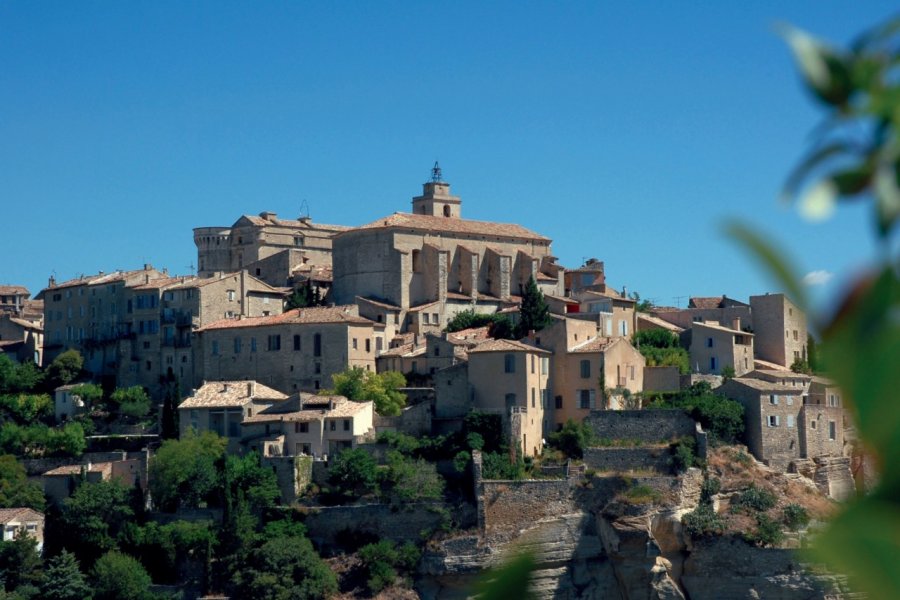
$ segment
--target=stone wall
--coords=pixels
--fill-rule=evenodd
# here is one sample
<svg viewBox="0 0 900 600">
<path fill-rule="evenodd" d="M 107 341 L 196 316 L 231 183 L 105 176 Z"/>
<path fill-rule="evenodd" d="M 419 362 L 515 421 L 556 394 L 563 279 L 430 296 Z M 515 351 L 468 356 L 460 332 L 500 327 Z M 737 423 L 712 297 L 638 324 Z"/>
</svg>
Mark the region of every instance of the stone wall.
<svg viewBox="0 0 900 600">
<path fill-rule="evenodd" d="M 281 502 L 285 504 L 292 504 L 304 492 L 313 479 L 313 458 L 309 456 L 262 456 L 261 461 L 262 466 L 269 467 L 274 470 L 279 488 L 281 492 Z"/>
<path fill-rule="evenodd" d="M 321 549 L 335 549 L 345 535 L 362 536 L 371 536 L 378 539 L 388 539 L 398 542 L 412 541 L 417 542 L 421 540 L 423 532 L 433 531 L 444 524 L 449 515 L 450 507 L 442 503 L 411 503 L 400 507 L 384 504 L 359 505 L 309 508 L 300 509 L 305 513 L 304 522 L 307 528 L 309 538 Z"/>
<path fill-rule="evenodd" d="M 676 409 L 653 410 L 593 411 L 585 420 L 592 428 L 597 437 L 603 439 L 632 439 L 647 442 L 667 441 L 690 435 L 694 437 L 696 429 L 695 421 L 682 411 Z"/>
<path fill-rule="evenodd" d="M 570 493 L 571 487 L 569 480 L 554 480 L 482 481 L 483 494 L 479 499 L 479 504 L 483 504 L 484 532 L 489 537 L 513 534 L 544 519 L 557 517 L 577 511 Z"/>
<path fill-rule="evenodd" d="M 671 452 L 669 447 L 643 448 L 607 448 L 585 448 L 584 453 L 584 462 L 587 467 L 601 471 L 609 471 L 622 472 L 634 470 L 652 470 L 662 473 L 670 473 L 670 464 Z"/>
<path fill-rule="evenodd" d="M 78 457 L 61 457 L 26 459 L 20 460 L 24 467 L 28 476 L 36 476 L 58 467 L 76 464 L 80 465 L 84 464 L 116 461 L 125 460 L 129 458 L 136 458 L 141 459 L 145 458 L 145 453 L 141 452 L 137 452 L 129 453 L 121 451 L 114 451 L 112 452 L 95 452 L 85 453 Z M 146 464 L 143 469 L 146 470 Z"/>
<path fill-rule="evenodd" d="M 670 366 L 645 366 L 643 386 L 644 391 L 660 392 L 676 392 L 680 390 L 680 372 L 678 367 Z"/>
<path fill-rule="evenodd" d="M 396 431 L 414 436 L 430 435 L 432 428 L 432 419 L 434 408 L 432 401 L 426 401 L 408 406 L 402 410 L 401 414 L 397 416 L 390 416 L 374 415 L 374 425 L 376 433 L 380 433 L 384 431 Z"/>
</svg>

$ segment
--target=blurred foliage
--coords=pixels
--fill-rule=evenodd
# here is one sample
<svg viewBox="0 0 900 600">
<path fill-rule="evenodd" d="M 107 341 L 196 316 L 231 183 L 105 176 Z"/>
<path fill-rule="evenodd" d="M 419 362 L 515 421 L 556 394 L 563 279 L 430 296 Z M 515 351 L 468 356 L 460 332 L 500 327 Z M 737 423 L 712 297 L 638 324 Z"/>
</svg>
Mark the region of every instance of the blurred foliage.
<svg viewBox="0 0 900 600">
<path fill-rule="evenodd" d="M 398 390 L 406 385 L 406 380 L 402 373 L 394 371 L 385 371 L 380 374 L 357 367 L 351 367 L 332 376 L 334 388 L 330 393 L 344 396 L 350 400 L 359 402 L 372 401 L 376 412 L 381 415 L 390 416 L 398 416 L 406 404 L 407 396 Z"/>
<path fill-rule="evenodd" d="M 896 227 L 900 213 L 900 141 L 897 134 L 900 127 L 900 19 L 895 18 L 861 35 L 844 50 L 830 46 L 797 29 L 785 25 L 782 32 L 793 53 L 806 87 L 821 104 L 825 114 L 824 123 L 816 129 L 811 149 L 786 180 L 785 199 L 798 201 L 800 212 L 812 220 L 828 218 L 838 202 L 870 201 L 873 210 L 878 251 L 868 272 L 858 275 L 854 284 L 832 303 L 839 308 L 831 314 L 810 314 L 812 327 L 822 334 L 816 366 L 841 387 L 847 408 L 853 413 L 865 455 L 879 467 L 879 482 L 866 494 L 849 503 L 816 540 L 812 554 L 833 569 L 848 575 L 853 589 L 874 598 L 900 598 L 900 569 L 896 569 L 900 546 L 900 414 L 895 404 L 900 393 L 900 262 L 896 253 Z M 791 263 L 761 233 L 735 222 L 727 231 L 770 271 L 796 303 L 809 312 L 810 308 L 804 287 Z"/>
</svg>

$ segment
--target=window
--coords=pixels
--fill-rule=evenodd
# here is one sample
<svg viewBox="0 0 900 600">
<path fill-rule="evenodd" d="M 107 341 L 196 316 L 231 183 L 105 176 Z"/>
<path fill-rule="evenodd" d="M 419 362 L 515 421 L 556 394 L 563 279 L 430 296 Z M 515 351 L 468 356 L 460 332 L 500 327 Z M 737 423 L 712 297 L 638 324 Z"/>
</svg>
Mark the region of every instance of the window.
<svg viewBox="0 0 900 600">
<path fill-rule="evenodd" d="M 779 404 L 779 396 L 776 394 L 771 394 L 769 399 L 770 403 L 770 404 L 775 405 Z"/>
<path fill-rule="evenodd" d="M 359 349 L 358 348 L 358 342 L 357 338 L 352 338 L 352 348 L 355 350 Z"/>
<path fill-rule="evenodd" d="M 412 361 L 411 364 L 411 372 L 414 373 L 418 373 L 418 368 L 417 361 Z"/>
<path fill-rule="evenodd" d="M 810 422 L 810 428 L 813 430 L 817 429 L 817 421 L 814 419 L 813 418 Z"/>
<path fill-rule="evenodd" d="M 350 431 L 351 427 L 350 428 L 351 422 L 349 419 L 344 419 L 343 422 L 343 430 L 346 431 Z"/>
<path fill-rule="evenodd" d="M 365 342 L 365 351 L 366 353 L 370 353 L 371 351 L 371 341 L 370 339 L 366 339 Z"/>
<path fill-rule="evenodd" d="M 531 406 L 532 408 L 536 408 L 536 392 L 535 388 L 531 388 Z"/>
<path fill-rule="evenodd" d="M 832 408 L 837 406 L 837 399 L 835 394 L 831 394 L 829 397 L 829 404 Z"/>
<path fill-rule="evenodd" d="M 788 406 L 792 406 L 793 404 L 793 396 L 787 395 L 786 397 L 785 395 L 786 403 Z"/>
<path fill-rule="evenodd" d="M 717 357 L 710 357 L 710 370 L 714 372 L 718 369 Z"/>
<path fill-rule="evenodd" d="M 793 337 L 794 341 L 798 341 L 798 330 L 793 330 Z"/>
<path fill-rule="evenodd" d="M 336 422 L 335 420 L 331 420 L 329 423 L 329 430 L 332 431 L 336 431 Z"/>
<path fill-rule="evenodd" d="M 293 338 L 293 347 L 294 351 L 300 351 L 301 349 L 301 336 L 299 335 L 294 335 Z"/>
<path fill-rule="evenodd" d="M 322 349 L 321 334 L 319 333 L 314 334 L 314 338 L 313 345 L 314 343 L 313 354 L 316 357 L 320 357 L 322 354 Z"/>
<path fill-rule="evenodd" d="M 236 354 L 240 354 L 241 352 L 241 338 L 239 337 L 235 337 L 234 340 L 234 353 Z"/>
<path fill-rule="evenodd" d="M 227 290 L 227 297 L 228 301 L 234 301 L 235 299 L 236 294 L 234 290 Z"/>
<path fill-rule="evenodd" d="M 579 409 L 588 409 L 592 410 L 596 408 L 595 390 L 591 389 L 587 389 L 578 391 L 579 399 Z"/>
<path fill-rule="evenodd" d="M 559 396 L 555 396 L 555 408 L 558 409 L 562 409 L 563 407 L 563 400 L 562 396 L 557 395 Z"/>
<path fill-rule="evenodd" d="M 517 404 L 516 398 L 516 394 L 512 393 L 506 393 L 505 396 L 505 404 L 507 409 L 509 409 L 516 406 Z"/>
<path fill-rule="evenodd" d="M 250 341 L 250 350 L 251 352 L 255 352 L 257 351 L 257 347 L 256 338 L 251 336 Z"/>
<path fill-rule="evenodd" d="M 429 324 L 430 315 L 426 312 L 425 311 L 422 315 L 423 323 L 425 324 Z"/>
<path fill-rule="evenodd" d="M 789 428 L 793 428 L 795 424 L 794 421 L 794 416 L 792 415 L 788 415 L 786 419 L 786 426 Z"/>
<path fill-rule="evenodd" d="M 211 353 L 214 357 L 219 355 L 219 345 L 218 341 L 213 341 L 212 344 Z"/>
<path fill-rule="evenodd" d="M 833 440 L 832 441 L 836 439 L 836 422 L 834 421 L 829 421 L 829 440 Z"/>
<path fill-rule="evenodd" d="M 767 419 L 768 421 L 768 426 L 771 427 L 778 427 L 780 422 L 780 417 L 777 415 L 769 415 Z"/>
<path fill-rule="evenodd" d="M 281 346 L 280 341 L 280 335 L 276 334 L 277 335 L 268 335 L 268 351 L 279 351 Z"/>
<path fill-rule="evenodd" d="M 515 373 L 515 354 L 504 354 L 504 369 L 505 373 Z"/>
<path fill-rule="evenodd" d="M 439 314 L 437 313 L 432 313 L 432 320 L 433 324 L 438 325 L 439 323 Z"/>
<path fill-rule="evenodd" d="M 629 366 L 630 378 L 630 380 L 634 381 L 635 379 L 635 368 L 632 364 L 632 366 Z"/>
<path fill-rule="evenodd" d="M 541 360 L 541 375 L 545 375 L 549 373 L 549 358 L 547 357 L 542 357 Z"/>
<path fill-rule="evenodd" d="M 706 347 L 710 348 L 714 347 L 714 341 L 712 337 L 708 337 Z"/>
<path fill-rule="evenodd" d="M 320 362 L 316 362 L 315 364 L 314 362 L 314 373 L 316 374 L 320 374 L 321 372 L 321 364 Z"/>
<path fill-rule="evenodd" d="M 620 322 L 620 333 L 623 337 L 628 335 L 628 325 L 627 321 L 623 320 L 621 321 Z"/>
<path fill-rule="evenodd" d="M 296 422 L 295 425 L 295 433 L 309 433 L 309 422 Z"/>
<path fill-rule="evenodd" d="M 590 361 L 588 360 L 580 360 L 580 375 L 582 379 L 590 378 L 591 374 Z"/>
</svg>

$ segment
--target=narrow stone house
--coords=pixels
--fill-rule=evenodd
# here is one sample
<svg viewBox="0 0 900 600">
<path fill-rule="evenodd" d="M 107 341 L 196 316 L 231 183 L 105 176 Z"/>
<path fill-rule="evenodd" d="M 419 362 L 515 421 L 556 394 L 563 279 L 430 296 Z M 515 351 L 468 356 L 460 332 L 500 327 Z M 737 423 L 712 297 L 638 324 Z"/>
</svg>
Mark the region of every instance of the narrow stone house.
<svg viewBox="0 0 900 600">
<path fill-rule="evenodd" d="M 754 370 L 754 334 L 741 330 L 741 322 L 736 318 L 728 327 L 715 322 L 697 322 L 692 325 L 690 332 L 690 365 L 693 372 L 714 375 L 721 375 L 728 366 L 734 370 L 734 375 L 739 377 Z"/>
<path fill-rule="evenodd" d="M 38 553 L 42 551 L 44 539 L 44 514 L 27 507 L 16 507 L 0 509 L 0 525 L 3 529 L 3 542 L 10 541 L 21 535 L 27 535 L 36 540 Z"/>
</svg>

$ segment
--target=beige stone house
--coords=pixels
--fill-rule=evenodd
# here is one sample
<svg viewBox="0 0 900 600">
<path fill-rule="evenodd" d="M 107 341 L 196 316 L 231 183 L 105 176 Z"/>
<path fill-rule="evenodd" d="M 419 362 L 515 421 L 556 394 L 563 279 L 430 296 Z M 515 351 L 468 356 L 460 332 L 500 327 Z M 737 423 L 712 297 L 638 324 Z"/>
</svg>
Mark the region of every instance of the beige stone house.
<svg viewBox="0 0 900 600">
<path fill-rule="evenodd" d="M 551 414 L 549 407 L 549 396 L 550 352 L 518 341 L 506 340 L 491 340 L 480 344 L 468 351 L 468 382 L 474 410 L 502 414 L 504 429 L 509 432 L 511 441 L 519 447 L 527 457 L 541 454 L 544 439 L 552 429 Z"/>
<path fill-rule="evenodd" d="M 579 303 L 578 314 L 567 313 L 569 317 L 591 320 L 597 324 L 598 334 L 604 337 L 631 337 L 637 330 L 636 313 L 634 300 L 612 291 L 599 292 L 590 290 L 583 290 L 572 295 Z"/>
<path fill-rule="evenodd" d="M 78 395 L 72 392 L 81 384 L 76 384 L 65 385 L 58 387 L 54 390 L 54 411 L 56 423 L 60 423 L 73 418 L 85 412 L 86 408 L 84 402 Z"/>
<path fill-rule="evenodd" d="M 127 458 L 122 460 L 61 466 L 43 473 L 41 477 L 45 495 L 53 502 L 58 504 L 71 495 L 77 485 L 83 481 L 91 483 L 116 479 L 126 486 L 134 486 L 139 484 L 143 490 L 148 490 L 147 467 L 146 460 L 135 458 Z"/>
<path fill-rule="evenodd" d="M 229 380 L 252 379 L 285 393 L 326 389 L 332 386 L 332 375 L 353 366 L 374 371 L 376 350 L 383 341 L 383 326 L 360 316 L 356 305 L 294 309 L 279 315 L 220 320 L 195 330 L 193 346 L 196 384 L 206 380 Z"/>
<path fill-rule="evenodd" d="M 579 268 L 566 270 L 564 277 L 565 281 L 565 292 L 568 296 L 586 290 L 601 292 L 606 292 L 606 284 L 604 262 L 594 258 L 590 258 Z"/>
<path fill-rule="evenodd" d="M 449 184 L 440 180 L 438 171 L 432 181 L 424 184 L 423 194 L 412 200 L 412 213 L 397 213 L 336 234 L 333 239 L 334 300 L 339 303 L 352 303 L 359 297 L 395 307 L 401 331 L 411 330 L 424 332 L 441 330 L 453 315 L 463 310 L 472 309 L 482 312 L 492 312 L 516 302 L 529 278 L 534 277 L 543 292 L 561 296 L 564 292 L 563 270 L 552 256 L 549 239 L 518 225 L 462 219 L 460 198 L 451 194 Z"/>
<path fill-rule="evenodd" d="M 230 227 L 202 227 L 194 229 L 194 241 L 198 251 L 198 274 L 202 277 L 210 276 L 217 272 L 234 272 L 244 270 L 274 286 L 289 286 L 294 283 L 294 273 L 303 272 L 303 266 L 332 266 L 332 237 L 347 227 L 315 223 L 306 216 L 295 220 L 280 219 L 273 212 L 262 212 L 257 216 L 243 215 Z"/>
<path fill-rule="evenodd" d="M 761 374 L 768 379 L 741 377 L 726 381 L 717 391 L 741 403 L 745 409 L 745 434 L 749 450 L 760 460 L 772 466 L 784 469 L 793 459 L 826 456 L 841 456 L 843 448 L 843 419 L 841 407 L 808 403 L 808 387 L 800 377 Z"/>
<path fill-rule="evenodd" d="M 229 450 L 233 452 L 238 449 L 242 435 L 241 424 L 243 420 L 287 399 L 287 395 L 254 381 L 214 381 L 205 383 L 180 403 L 178 407 L 181 437 L 191 430 L 198 433 L 210 431 L 228 439 Z"/>
<path fill-rule="evenodd" d="M 704 374 L 721 375 L 727 367 L 733 368 L 735 376 L 741 376 L 754 370 L 754 334 L 741 330 L 740 320 L 736 319 L 729 327 L 713 322 L 694 322 L 690 330 L 690 365 L 693 372 Z"/>
<path fill-rule="evenodd" d="M 785 294 L 766 294 L 750 297 L 750 304 L 753 314 L 753 330 L 756 335 L 756 357 L 789 368 L 794 362 L 807 360 L 807 317 Z"/>
<path fill-rule="evenodd" d="M 13 285 L 0 285 L 0 312 L 5 312 L 17 315 L 21 315 L 31 294 L 28 289 L 23 286 Z"/>
<path fill-rule="evenodd" d="M 687 308 L 681 309 L 666 307 L 655 307 L 651 310 L 651 314 L 665 321 L 673 324 L 683 329 L 689 329 L 694 323 L 701 322 L 731 323 L 736 319 L 740 319 L 743 326 L 751 327 L 752 321 L 751 306 L 748 304 L 723 295 L 719 297 L 690 297 Z"/>
<path fill-rule="evenodd" d="M 40 366 L 42 358 L 44 330 L 40 320 L 29 320 L 21 317 L 12 312 L 0 311 L 0 352 L 16 362 L 25 362 L 30 361 Z"/>
<path fill-rule="evenodd" d="M 305 455 L 321 459 L 336 455 L 345 449 L 355 448 L 358 444 L 374 439 L 374 410 L 372 402 L 353 402 L 342 396 L 322 396 L 300 393 L 253 416 L 245 417 L 242 423 L 243 441 L 247 447 L 258 451 L 261 456 L 294 456 Z"/>
<path fill-rule="evenodd" d="M 3 542 L 10 541 L 21 535 L 27 535 L 36 540 L 38 553 L 42 551 L 44 539 L 44 514 L 26 507 L 0 509 L 0 525 L 3 529 Z"/>
</svg>

